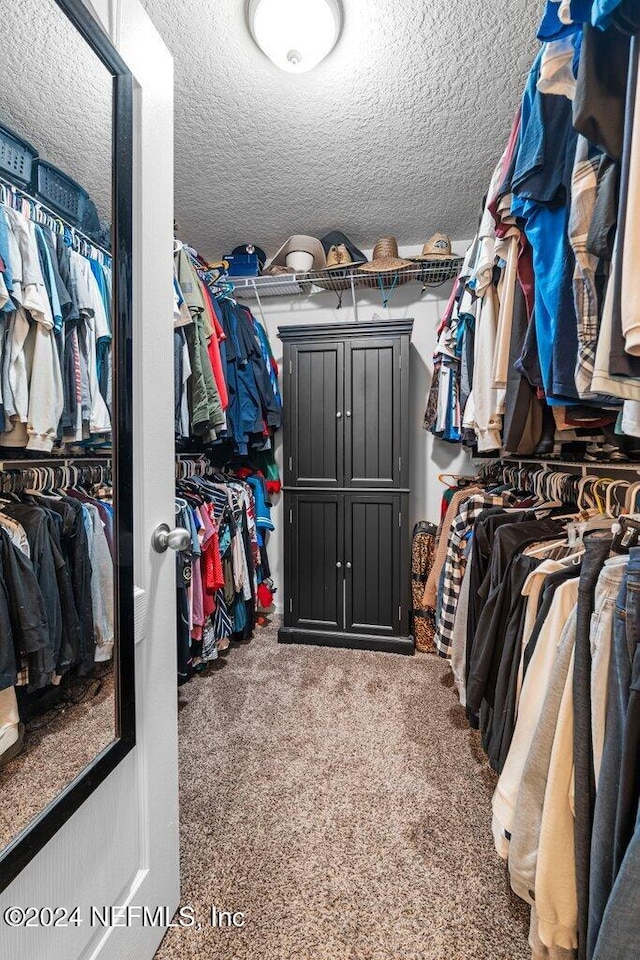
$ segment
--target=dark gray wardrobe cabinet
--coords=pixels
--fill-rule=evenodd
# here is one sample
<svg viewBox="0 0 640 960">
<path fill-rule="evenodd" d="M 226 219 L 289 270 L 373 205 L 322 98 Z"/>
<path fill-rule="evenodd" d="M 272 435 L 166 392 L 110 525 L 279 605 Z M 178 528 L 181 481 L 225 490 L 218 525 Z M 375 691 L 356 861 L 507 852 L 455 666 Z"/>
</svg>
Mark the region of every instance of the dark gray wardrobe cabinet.
<svg viewBox="0 0 640 960">
<path fill-rule="evenodd" d="M 284 345 L 283 370 L 284 398 L 284 521 L 285 583 L 284 622 L 279 632 L 280 642 L 296 642 L 412 653 L 415 645 L 409 633 L 410 578 L 409 504 L 409 347 L 413 320 L 281 327 L 278 333 Z"/>
</svg>

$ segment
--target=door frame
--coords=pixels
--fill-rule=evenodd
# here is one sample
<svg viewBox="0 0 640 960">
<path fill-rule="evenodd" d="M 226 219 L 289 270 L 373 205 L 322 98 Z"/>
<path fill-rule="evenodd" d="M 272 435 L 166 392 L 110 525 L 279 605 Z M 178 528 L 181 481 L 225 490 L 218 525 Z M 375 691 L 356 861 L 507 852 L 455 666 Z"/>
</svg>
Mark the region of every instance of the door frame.
<svg viewBox="0 0 640 960">
<path fill-rule="evenodd" d="M 113 400 L 112 433 L 113 444 L 114 534 L 115 577 L 114 586 L 114 621 L 117 638 L 114 659 L 116 698 L 116 739 L 45 808 L 38 818 L 13 840 L 0 855 L 0 893 L 8 886 L 134 748 L 136 743 L 134 603 L 133 406 L 133 328 L 132 317 L 133 203 L 133 75 L 106 34 L 81 0 L 54 0 L 111 74 L 113 79 L 112 139 L 112 224 L 113 288 Z"/>
</svg>

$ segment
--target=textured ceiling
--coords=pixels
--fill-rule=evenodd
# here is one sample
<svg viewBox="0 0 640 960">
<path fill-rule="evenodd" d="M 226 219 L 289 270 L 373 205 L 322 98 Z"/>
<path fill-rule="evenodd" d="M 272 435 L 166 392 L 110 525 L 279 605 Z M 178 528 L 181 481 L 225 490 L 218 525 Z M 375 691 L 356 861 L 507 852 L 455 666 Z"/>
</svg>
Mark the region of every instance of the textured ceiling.
<svg viewBox="0 0 640 960">
<path fill-rule="evenodd" d="M 218 256 L 241 242 L 254 241 L 271 253 L 292 233 L 322 234 L 329 228 L 343 228 L 358 244 L 371 246 L 380 235 L 395 233 L 401 243 L 422 242 L 437 229 L 458 237 L 470 237 L 477 221 L 478 205 L 508 132 L 535 49 L 535 30 L 543 2 L 534 0 L 342 0 L 345 27 L 333 53 L 311 73 L 292 76 L 279 70 L 256 48 L 246 28 L 244 0 L 142 0 L 175 58 L 176 213 L 181 235 L 207 256 Z"/>
<path fill-rule="evenodd" d="M 175 58 L 176 213 L 181 235 L 207 256 L 216 257 L 241 242 L 256 241 L 271 255 L 291 233 L 321 234 L 340 227 L 362 247 L 371 247 L 379 236 L 393 233 L 402 244 L 421 243 L 437 229 L 459 238 L 473 234 L 481 198 L 506 137 L 535 48 L 535 30 L 543 0 L 342 0 L 344 27 L 337 46 L 327 60 L 310 73 L 292 76 L 275 68 L 254 45 L 245 22 L 245 0 L 141 0 Z M 60 12 L 53 0 L 22 0 L 2 5 L 3 75 L 12 81 L 0 83 L 0 117 L 33 142 L 42 155 L 66 170 L 90 190 L 104 217 L 109 209 L 110 104 L 111 90 L 107 73 Z"/>
<path fill-rule="evenodd" d="M 97 205 L 100 216 L 108 222 L 111 218 L 111 135 L 112 81 L 109 73 L 53 0 L 13 0 L 1 4 L 2 50 L 2 81 L 0 85 L 0 120 L 31 143 L 43 158 L 64 170 L 89 191 Z"/>
</svg>

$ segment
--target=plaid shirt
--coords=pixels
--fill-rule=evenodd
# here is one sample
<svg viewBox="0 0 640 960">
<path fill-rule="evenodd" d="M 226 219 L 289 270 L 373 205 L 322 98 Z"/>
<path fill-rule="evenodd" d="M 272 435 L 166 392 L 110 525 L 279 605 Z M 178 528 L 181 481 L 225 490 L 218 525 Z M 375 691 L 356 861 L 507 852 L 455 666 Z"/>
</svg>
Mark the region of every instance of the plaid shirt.
<svg viewBox="0 0 640 960">
<path fill-rule="evenodd" d="M 508 505 L 515 502 L 516 498 L 511 493 L 491 494 L 483 492 L 469 497 L 461 503 L 458 513 L 451 525 L 448 537 L 447 552 L 444 570 L 443 592 L 438 608 L 439 614 L 436 626 L 435 644 L 439 656 L 447 658 L 451 656 L 457 602 L 461 587 L 467 560 L 464 555 L 467 540 L 471 534 L 476 520 L 482 511 L 490 507 Z"/>
<path fill-rule="evenodd" d="M 598 258 L 587 251 L 587 241 L 596 199 L 598 172 L 601 154 L 589 158 L 589 143 L 583 136 L 579 136 L 572 175 L 572 195 L 568 230 L 570 243 L 576 259 L 573 281 L 574 300 L 578 324 L 578 353 L 575 372 L 576 387 L 581 398 L 586 399 L 594 396 L 590 386 L 593 375 L 599 325 L 598 300 L 595 282 L 595 274 L 598 264 Z"/>
</svg>

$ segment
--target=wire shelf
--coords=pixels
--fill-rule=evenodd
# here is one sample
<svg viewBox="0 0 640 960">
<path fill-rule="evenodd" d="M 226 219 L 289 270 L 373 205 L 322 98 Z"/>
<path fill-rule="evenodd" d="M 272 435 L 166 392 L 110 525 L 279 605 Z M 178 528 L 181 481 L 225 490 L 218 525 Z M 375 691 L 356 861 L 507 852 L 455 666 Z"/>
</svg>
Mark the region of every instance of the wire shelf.
<svg viewBox="0 0 640 960">
<path fill-rule="evenodd" d="M 310 291 L 310 284 L 302 278 L 293 273 L 274 276 L 262 276 L 254 278 L 230 278 L 235 293 L 239 299 L 256 299 L 260 297 L 273 297 L 296 296 Z"/>
<path fill-rule="evenodd" d="M 266 275 L 248 278 L 231 278 L 236 295 L 242 299 L 256 299 L 262 297 L 308 295 L 316 290 L 329 290 L 338 293 L 348 289 L 381 289 L 386 291 L 412 281 L 420 283 L 424 286 L 438 286 L 458 278 L 464 259 L 459 257 L 451 260 L 437 260 L 417 262 L 398 271 L 374 273 L 346 267 L 342 269 L 326 270 L 301 274 L 292 273 L 275 276 Z"/>
<path fill-rule="evenodd" d="M 417 272 L 415 279 L 424 284 L 437 286 L 456 278 L 460 273 L 464 261 L 464 257 L 459 257 L 454 260 L 444 260 L 440 259 L 431 261 L 423 261 L 415 264 Z"/>
<path fill-rule="evenodd" d="M 355 284 L 356 288 L 365 288 L 389 291 L 407 283 L 415 278 L 415 267 L 403 267 L 396 271 L 388 271 L 378 272 L 364 271 L 355 273 Z"/>
</svg>

